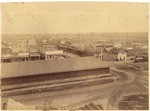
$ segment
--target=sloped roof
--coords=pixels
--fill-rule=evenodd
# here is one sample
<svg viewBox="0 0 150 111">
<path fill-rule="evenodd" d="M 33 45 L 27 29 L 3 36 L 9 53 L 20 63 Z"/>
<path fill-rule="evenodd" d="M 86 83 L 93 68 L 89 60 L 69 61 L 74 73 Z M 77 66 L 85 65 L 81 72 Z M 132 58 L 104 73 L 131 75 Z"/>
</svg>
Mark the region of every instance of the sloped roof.
<svg viewBox="0 0 150 111">
<path fill-rule="evenodd" d="M 45 39 L 43 39 L 42 42 L 42 44 L 47 44 L 47 40 Z"/>
<path fill-rule="evenodd" d="M 43 54 L 45 54 L 45 52 L 57 51 L 59 51 L 50 47 L 41 47 L 40 49 L 39 47 L 39 52 Z"/>
<path fill-rule="evenodd" d="M 14 57 L 15 56 L 11 53 L 6 53 L 8 54 L 1 54 L 1 58 L 6 59 Z"/>
<path fill-rule="evenodd" d="M 114 48 L 112 47 L 105 47 L 106 50 L 109 51 Z"/>
<path fill-rule="evenodd" d="M 100 48 L 96 48 L 95 53 L 101 53 L 101 49 L 103 53 L 107 53 L 108 51 L 107 52 L 106 48 L 104 48 L 98 47 Z"/>
<path fill-rule="evenodd" d="M 128 52 L 126 50 L 122 48 L 117 48 L 115 47 L 109 50 L 111 51 L 108 52 L 115 54 L 119 53 L 120 52 Z"/>
<path fill-rule="evenodd" d="M 1 64 L 1 68 L 2 78 L 17 77 L 23 76 L 36 75 L 42 74 L 55 73 L 60 72 L 73 71 L 82 70 L 98 68 L 107 67 L 107 64 L 99 59 L 95 58 L 87 57 L 83 57 L 85 58 L 76 58 L 58 59 L 43 60 L 35 61 L 21 62 L 7 63 L 3 63 Z"/>
</svg>

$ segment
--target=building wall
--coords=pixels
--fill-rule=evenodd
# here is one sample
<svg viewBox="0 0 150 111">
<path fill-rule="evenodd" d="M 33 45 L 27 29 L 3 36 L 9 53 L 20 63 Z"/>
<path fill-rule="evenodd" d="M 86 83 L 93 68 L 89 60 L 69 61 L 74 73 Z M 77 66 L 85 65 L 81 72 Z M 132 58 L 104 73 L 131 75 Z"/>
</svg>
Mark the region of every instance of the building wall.
<svg viewBox="0 0 150 111">
<path fill-rule="evenodd" d="M 127 58 L 127 54 L 126 53 L 122 53 L 114 54 L 110 53 L 112 54 L 103 54 L 103 60 L 106 61 L 115 61 L 119 60 L 120 61 L 128 59 Z"/>
<path fill-rule="evenodd" d="M 26 46 L 27 44 L 27 40 L 17 40 L 17 46 Z"/>
<path fill-rule="evenodd" d="M 2 79 L 2 85 L 10 85 L 14 84 L 27 83 L 39 81 L 44 81 L 49 80 L 60 79 L 74 77 L 79 77 L 89 75 L 102 74 L 109 73 L 110 69 L 109 71 L 109 67 L 104 67 L 106 68 L 101 68 L 86 70 L 78 71 L 62 72 L 58 73 L 46 74 L 39 75 L 27 76 L 23 77 L 9 78 Z"/>
<path fill-rule="evenodd" d="M 62 46 L 58 45 L 57 48 L 60 50 L 64 50 L 62 51 L 68 52 L 74 54 L 75 54 L 81 57 L 92 56 L 94 55 L 94 53 L 80 49 L 71 47 Z"/>
<path fill-rule="evenodd" d="M 119 61 L 124 60 L 126 60 L 127 56 L 127 54 L 125 53 L 120 52 L 122 53 L 118 53 L 118 57 L 117 57 Z"/>
<path fill-rule="evenodd" d="M 105 61 L 116 61 L 118 59 L 117 54 L 103 54 L 103 58 L 101 58 Z"/>
</svg>

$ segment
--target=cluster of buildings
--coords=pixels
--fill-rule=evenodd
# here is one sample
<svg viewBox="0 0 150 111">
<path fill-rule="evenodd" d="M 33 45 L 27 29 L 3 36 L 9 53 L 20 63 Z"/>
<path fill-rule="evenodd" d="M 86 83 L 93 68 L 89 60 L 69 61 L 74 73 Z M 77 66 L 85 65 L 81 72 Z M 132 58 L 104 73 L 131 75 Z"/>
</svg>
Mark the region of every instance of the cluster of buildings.
<svg viewBox="0 0 150 111">
<path fill-rule="evenodd" d="M 12 45 L 6 46 L 7 45 L 2 45 L 2 50 L 1 61 L 2 63 L 13 62 L 27 61 L 42 60 L 53 59 L 57 59 L 55 58 L 59 59 L 67 57 L 68 56 L 64 54 L 63 50 L 58 50 L 56 46 L 50 45 L 48 44 L 46 39 L 44 39 L 39 43 L 37 43 L 35 38 L 30 38 L 28 39 L 20 39 L 16 40 L 16 45 Z"/>
<path fill-rule="evenodd" d="M 85 57 L 90 56 L 94 57 L 99 58 L 104 61 L 114 61 L 133 60 L 138 60 L 142 61 L 144 58 L 144 61 L 148 61 L 148 44 L 144 42 L 134 41 L 117 41 L 109 40 L 111 41 L 101 40 L 95 40 L 83 38 L 60 38 L 56 39 L 56 38 L 49 40 L 51 39 L 45 38 L 36 40 L 38 39 L 31 37 L 27 39 L 17 39 L 14 44 L 9 41 L 15 41 L 13 40 L 7 40 L 7 39 L 2 42 L 2 56 L 1 61 L 4 62 L 24 61 L 40 60 L 55 59 L 65 58 L 69 56 L 65 52 L 72 54 L 77 55 L 80 57 Z M 7 41 L 8 45 L 5 45 Z"/>
<path fill-rule="evenodd" d="M 99 58 L 104 61 L 118 61 L 131 60 L 135 60 L 142 57 L 146 60 L 141 60 L 143 61 L 148 61 L 148 47 L 146 47 L 146 44 L 140 46 L 135 44 L 138 44 L 138 42 L 136 43 L 130 44 L 130 47 L 129 45 L 125 45 L 125 43 L 119 42 L 109 42 L 101 41 L 91 42 L 90 40 L 88 44 L 88 42 L 82 43 L 74 43 L 70 45 L 65 44 L 65 42 L 62 43 L 64 44 L 59 45 L 58 48 L 67 52 L 73 53 L 80 56 L 80 57 L 91 56 L 98 58 Z"/>
</svg>

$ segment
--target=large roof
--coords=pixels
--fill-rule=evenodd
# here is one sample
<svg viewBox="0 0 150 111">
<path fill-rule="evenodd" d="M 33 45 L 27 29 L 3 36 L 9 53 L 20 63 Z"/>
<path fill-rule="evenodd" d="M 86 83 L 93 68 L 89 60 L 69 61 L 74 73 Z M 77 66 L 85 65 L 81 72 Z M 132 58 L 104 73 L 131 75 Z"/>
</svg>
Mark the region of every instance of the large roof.
<svg viewBox="0 0 150 111">
<path fill-rule="evenodd" d="M 82 70 L 98 68 L 107 67 L 107 65 L 106 63 L 101 61 L 100 59 L 96 58 L 89 57 L 86 57 L 82 58 L 76 58 L 58 59 L 43 60 L 35 61 L 20 62 L 8 63 L 2 63 L 1 66 L 2 78 L 18 77 L 25 76 L 35 75 L 42 74 L 55 73 L 62 72 L 73 71 Z"/>
<path fill-rule="evenodd" d="M 115 47 L 111 49 L 110 48 L 109 52 L 115 54 L 119 53 L 120 52 L 128 52 L 126 50 L 122 48 L 117 48 Z"/>
</svg>

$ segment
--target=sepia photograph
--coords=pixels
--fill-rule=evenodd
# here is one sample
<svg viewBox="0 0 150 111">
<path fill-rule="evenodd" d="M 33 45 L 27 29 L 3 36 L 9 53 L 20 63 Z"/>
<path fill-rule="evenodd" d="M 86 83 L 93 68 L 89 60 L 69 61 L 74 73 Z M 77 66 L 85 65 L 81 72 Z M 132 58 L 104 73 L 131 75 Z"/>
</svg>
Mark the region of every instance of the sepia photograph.
<svg viewBox="0 0 150 111">
<path fill-rule="evenodd" d="M 45 111 L 50 110 L 130 110 L 149 110 L 149 86 L 148 45 L 148 3 L 124 2 L 10 2 L 8 3 L 1 3 L 1 72 L 0 76 L 1 92 L 1 110 L 41 110 Z"/>
</svg>

